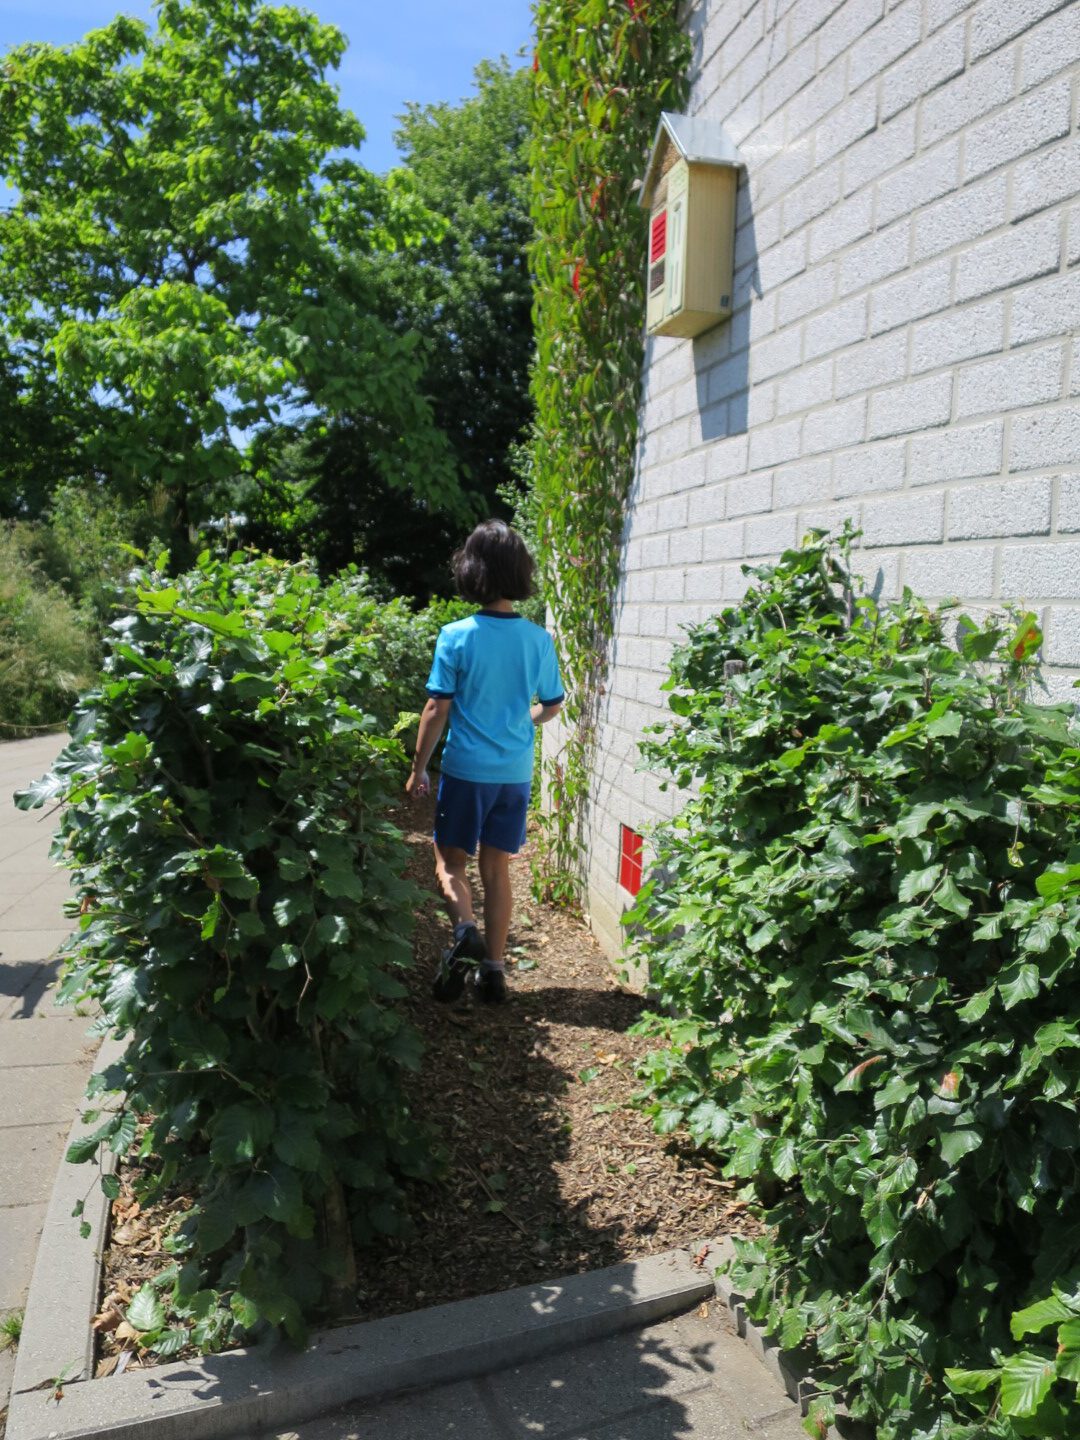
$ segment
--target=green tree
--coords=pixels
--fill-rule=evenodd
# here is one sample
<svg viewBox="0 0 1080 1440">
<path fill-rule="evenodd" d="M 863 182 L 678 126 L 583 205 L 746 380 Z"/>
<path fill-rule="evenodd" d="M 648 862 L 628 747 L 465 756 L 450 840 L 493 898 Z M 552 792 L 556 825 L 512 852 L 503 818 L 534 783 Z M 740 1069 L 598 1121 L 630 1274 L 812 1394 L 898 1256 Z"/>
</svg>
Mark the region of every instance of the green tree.
<svg viewBox="0 0 1080 1440">
<path fill-rule="evenodd" d="M 321 429 L 327 416 L 346 413 L 363 427 L 366 454 L 382 485 L 454 507 L 453 461 L 422 391 L 423 366 L 416 336 L 396 330 L 379 317 L 372 257 L 384 250 L 405 251 L 428 235 L 432 221 L 400 175 L 380 181 L 344 153 L 358 146 L 364 134 L 328 77 L 346 49 L 343 34 L 297 8 L 251 0 L 158 0 L 156 29 L 122 16 L 68 48 L 31 44 L 9 51 L 0 74 L 0 171 L 19 199 L 0 219 L 0 311 L 19 405 L 57 395 L 78 436 L 69 472 L 94 477 L 137 499 L 164 485 L 178 533 L 250 500 L 289 440 Z M 4 481 L 7 506 L 32 503 L 65 473 Z"/>
<path fill-rule="evenodd" d="M 526 254 L 532 232 L 528 209 L 529 75 L 504 60 L 477 67 L 475 93 L 459 104 L 408 105 L 396 137 L 404 163 L 389 181 L 404 185 L 441 224 L 417 245 L 385 251 L 375 259 L 380 315 L 400 338 L 421 337 L 424 391 L 430 395 L 435 419 L 451 447 L 472 516 L 506 512 L 498 490 L 515 481 L 510 448 L 522 438 L 532 414 L 527 378 L 533 349 L 531 282 Z M 288 456 L 278 470 L 280 509 L 269 524 L 291 523 L 295 548 L 312 550 L 330 567 L 358 558 L 393 589 L 423 595 L 447 589 L 447 555 L 461 539 L 462 514 L 436 497 L 417 491 L 403 500 L 389 494 L 361 415 L 341 415 Z"/>
</svg>

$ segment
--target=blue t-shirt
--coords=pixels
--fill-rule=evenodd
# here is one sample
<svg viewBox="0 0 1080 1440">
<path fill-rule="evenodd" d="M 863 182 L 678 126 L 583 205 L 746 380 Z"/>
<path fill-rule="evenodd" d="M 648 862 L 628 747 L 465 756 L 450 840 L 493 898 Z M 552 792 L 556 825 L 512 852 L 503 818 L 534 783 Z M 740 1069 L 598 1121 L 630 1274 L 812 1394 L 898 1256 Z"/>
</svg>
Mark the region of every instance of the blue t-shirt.
<svg viewBox="0 0 1080 1440">
<path fill-rule="evenodd" d="M 534 697 L 549 705 L 564 699 L 554 643 L 547 631 L 518 615 L 484 610 L 441 628 L 426 689 L 432 698 L 451 698 L 450 725 L 442 758 L 442 771 L 457 778 L 486 783 L 527 783 L 531 780 L 535 730 L 529 711 Z"/>
</svg>

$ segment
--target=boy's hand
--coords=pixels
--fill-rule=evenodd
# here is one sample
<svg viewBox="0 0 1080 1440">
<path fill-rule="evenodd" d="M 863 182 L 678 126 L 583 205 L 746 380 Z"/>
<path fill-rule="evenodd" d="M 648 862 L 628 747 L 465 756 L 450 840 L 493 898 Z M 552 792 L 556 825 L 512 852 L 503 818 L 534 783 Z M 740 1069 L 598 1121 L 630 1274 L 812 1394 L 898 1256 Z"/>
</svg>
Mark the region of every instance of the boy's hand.
<svg viewBox="0 0 1080 1440">
<path fill-rule="evenodd" d="M 406 783 L 406 793 L 415 798 L 426 798 L 431 792 L 430 778 L 426 769 L 419 771 L 413 770 L 410 774 Z"/>
</svg>

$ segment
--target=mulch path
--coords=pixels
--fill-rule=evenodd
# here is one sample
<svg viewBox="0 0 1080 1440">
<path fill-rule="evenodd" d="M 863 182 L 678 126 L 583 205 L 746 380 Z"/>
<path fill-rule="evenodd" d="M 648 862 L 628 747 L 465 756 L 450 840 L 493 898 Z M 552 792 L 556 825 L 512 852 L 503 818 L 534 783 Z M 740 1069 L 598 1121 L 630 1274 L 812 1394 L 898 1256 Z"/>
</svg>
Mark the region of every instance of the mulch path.
<svg viewBox="0 0 1080 1440">
<path fill-rule="evenodd" d="M 455 1006 L 438 1006 L 429 996 L 438 954 L 448 940 L 448 922 L 433 893 L 417 918 L 415 985 L 407 1006 L 427 1048 L 413 1098 L 414 1108 L 442 1134 L 449 1170 L 439 1184 L 411 1183 L 406 1194 L 414 1226 L 408 1239 L 384 1241 L 377 1254 L 359 1254 L 360 1286 L 356 1319 L 371 1319 L 611 1265 L 728 1233 L 754 1234 L 758 1227 L 729 1182 L 672 1137 L 659 1137 L 631 1102 L 638 1087 L 634 1071 L 650 1043 L 627 1033 L 644 1010 L 640 997 L 621 986 L 611 964 L 578 918 L 530 900 L 529 850 L 511 867 L 515 892 L 515 918 L 507 957 L 511 999 L 503 1006 L 484 1006 L 467 998 Z M 123 1302 L 170 1261 L 160 1242 L 182 1201 L 141 1213 L 124 1183 L 105 1260 L 102 1296 Z M 428 889 L 434 884 L 429 836 L 418 831 L 410 836 L 412 876 Z M 117 1351 L 133 1342 L 111 1327 L 102 1336 L 103 1374 L 112 1370 Z"/>
</svg>

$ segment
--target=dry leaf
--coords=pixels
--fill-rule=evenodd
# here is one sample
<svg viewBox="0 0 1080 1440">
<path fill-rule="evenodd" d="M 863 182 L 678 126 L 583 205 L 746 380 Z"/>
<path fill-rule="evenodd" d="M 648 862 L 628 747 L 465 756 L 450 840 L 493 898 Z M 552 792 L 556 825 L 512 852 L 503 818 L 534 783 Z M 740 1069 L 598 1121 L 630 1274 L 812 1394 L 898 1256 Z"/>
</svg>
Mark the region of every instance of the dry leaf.
<svg viewBox="0 0 1080 1440">
<path fill-rule="evenodd" d="M 703 1301 L 700 1305 L 697 1312 L 700 1318 L 704 1320 L 708 1318 L 710 1312 L 708 1302 Z"/>
</svg>

